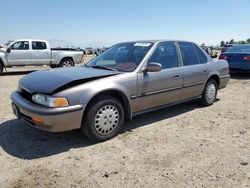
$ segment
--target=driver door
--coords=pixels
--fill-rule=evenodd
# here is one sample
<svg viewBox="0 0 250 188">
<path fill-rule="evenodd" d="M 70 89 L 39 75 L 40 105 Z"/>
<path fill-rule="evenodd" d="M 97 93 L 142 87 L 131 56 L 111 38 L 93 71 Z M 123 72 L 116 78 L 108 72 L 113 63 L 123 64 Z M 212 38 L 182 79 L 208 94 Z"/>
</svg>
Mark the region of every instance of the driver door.
<svg viewBox="0 0 250 188">
<path fill-rule="evenodd" d="M 25 65 L 31 65 L 32 63 L 32 59 L 30 49 L 29 41 L 19 41 L 17 42 L 16 42 L 10 46 L 9 50 L 11 51 L 7 52 L 7 58 L 8 64 L 12 66 Z"/>
<path fill-rule="evenodd" d="M 138 99 L 137 112 L 144 111 L 162 106 L 176 102 L 181 99 L 182 79 L 182 72 L 180 69 L 180 63 L 176 48 L 175 42 L 165 42 L 160 44 L 155 50 L 147 63 L 154 62 L 162 64 L 162 70 L 159 72 L 144 72 L 138 73 L 138 96 L 137 94 Z"/>
</svg>

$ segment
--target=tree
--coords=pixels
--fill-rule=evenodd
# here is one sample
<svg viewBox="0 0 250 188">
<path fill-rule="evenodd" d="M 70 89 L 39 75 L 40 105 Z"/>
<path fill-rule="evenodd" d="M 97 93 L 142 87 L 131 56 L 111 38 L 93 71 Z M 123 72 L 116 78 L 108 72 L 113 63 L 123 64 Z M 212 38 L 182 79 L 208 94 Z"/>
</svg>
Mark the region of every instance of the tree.
<svg viewBox="0 0 250 188">
<path fill-rule="evenodd" d="M 221 41 L 220 43 L 220 47 L 223 47 L 225 45 L 225 41 Z"/>
<path fill-rule="evenodd" d="M 250 39 L 249 37 L 246 41 L 246 43 L 250 44 Z"/>
<path fill-rule="evenodd" d="M 234 39 L 231 39 L 229 43 L 230 44 L 235 44 L 235 43 Z"/>
<path fill-rule="evenodd" d="M 241 44 L 246 44 L 246 42 L 242 40 L 243 41 L 239 41 L 236 43 Z"/>
</svg>

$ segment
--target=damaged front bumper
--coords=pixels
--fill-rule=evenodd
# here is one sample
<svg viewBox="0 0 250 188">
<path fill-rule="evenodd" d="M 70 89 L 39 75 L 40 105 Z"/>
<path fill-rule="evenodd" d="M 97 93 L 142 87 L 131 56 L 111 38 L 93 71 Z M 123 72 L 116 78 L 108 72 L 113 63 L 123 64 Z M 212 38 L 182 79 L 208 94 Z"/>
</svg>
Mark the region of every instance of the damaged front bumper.
<svg viewBox="0 0 250 188">
<path fill-rule="evenodd" d="M 23 98 L 19 93 L 15 91 L 11 94 L 12 106 L 13 111 L 17 118 L 20 118 L 24 120 L 36 128 L 51 132 L 58 132 L 70 130 L 75 129 L 81 128 L 83 114 L 85 107 L 85 105 L 77 105 L 66 107 L 54 108 L 50 108 L 39 105 L 29 101 Z"/>
</svg>

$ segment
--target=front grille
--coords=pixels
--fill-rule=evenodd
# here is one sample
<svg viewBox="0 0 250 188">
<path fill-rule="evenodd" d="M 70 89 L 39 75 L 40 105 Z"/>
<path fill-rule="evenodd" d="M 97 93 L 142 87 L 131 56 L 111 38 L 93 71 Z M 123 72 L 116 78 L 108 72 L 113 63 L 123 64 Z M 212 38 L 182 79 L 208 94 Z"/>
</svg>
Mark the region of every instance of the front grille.
<svg viewBox="0 0 250 188">
<path fill-rule="evenodd" d="M 22 88 L 21 89 L 19 92 L 20 95 L 24 98 L 29 101 L 32 101 L 32 94 Z"/>
</svg>

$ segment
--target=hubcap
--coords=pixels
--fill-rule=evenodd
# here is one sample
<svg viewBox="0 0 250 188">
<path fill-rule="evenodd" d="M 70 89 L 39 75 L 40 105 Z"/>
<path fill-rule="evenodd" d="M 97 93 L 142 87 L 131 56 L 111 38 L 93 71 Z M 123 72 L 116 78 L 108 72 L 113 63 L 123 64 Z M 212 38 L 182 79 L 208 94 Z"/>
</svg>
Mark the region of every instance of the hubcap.
<svg viewBox="0 0 250 188">
<path fill-rule="evenodd" d="M 211 104 L 214 100 L 215 98 L 216 92 L 216 88 L 215 84 L 211 83 L 207 86 L 206 97 L 207 102 Z"/>
<path fill-rule="evenodd" d="M 68 67 L 72 66 L 72 65 L 71 61 L 67 60 L 63 62 L 63 67 Z"/>
<path fill-rule="evenodd" d="M 117 127 L 119 120 L 119 113 L 116 107 L 112 105 L 107 105 L 103 107 L 97 112 L 97 113 L 95 117 L 94 124 L 94 126 L 97 132 L 102 135 L 106 135 L 110 133 Z"/>
</svg>

